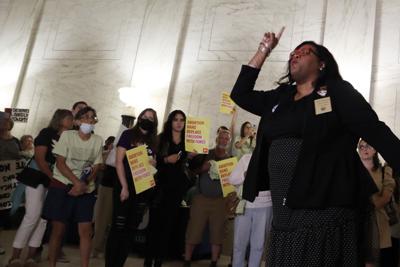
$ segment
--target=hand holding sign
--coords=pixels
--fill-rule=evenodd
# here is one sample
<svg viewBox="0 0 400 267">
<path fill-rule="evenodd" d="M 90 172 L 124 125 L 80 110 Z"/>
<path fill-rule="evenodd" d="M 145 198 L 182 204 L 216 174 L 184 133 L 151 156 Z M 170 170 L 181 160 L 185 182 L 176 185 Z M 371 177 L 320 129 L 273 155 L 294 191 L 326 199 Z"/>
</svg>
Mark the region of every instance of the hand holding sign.
<svg viewBox="0 0 400 267">
<path fill-rule="evenodd" d="M 22 171 L 25 165 L 25 160 L 9 160 L 7 161 L 0 161 L 0 210 L 10 209 L 12 205 L 11 200 L 11 194 L 17 186 L 17 182 L 16 178 L 18 173 Z"/>
<path fill-rule="evenodd" d="M 221 96 L 220 111 L 222 113 L 229 114 L 233 114 L 235 109 L 235 105 L 234 101 L 230 98 L 230 94 L 227 92 L 222 92 Z"/>
<path fill-rule="evenodd" d="M 175 164 L 178 160 L 179 162 L 180 156 L 181 153 L 175 153 L 177 154 L 172 154 L 166 157 L 165 157 L 164 161 L 166 162 L 164 163 L 171 164 Z"/>
<path fill-rule="evenodd" d="M 205 118 L 195 117 L 189 117 L 186 119 L 185 140 L 185 145 L 186 151 L 190 152 L 194 152 L 202 154 L 208 154 L 209 146 L 209 140 L 210 124 L 209 120 Z"/>
<path fill-rule="evenodd" d="M 135 189 L 137 195 L 138 194 L 151 188 L 155 186 L 155 181 L 153 176 L 153 172 L 147 151 L 146 145 L 143 145 L 126 151 L 126 154 L 131 171 Z M 122 201 L 129 196 L 129 192 L 125 191 L 123 195 L 122 192 L 120 197 Z"/>
<path fill-rule="evenodd" d="M 237 159 L 236 157 L 232 157 L 224 160 L 218 161 L 217 162 L 218 173 L 220 177 L 220 180 L 224 197 L 228 196 L 229 193 L 234 192 L 235 192 L 235 190 L 234 186 L 229 183 L 229 177 L 236 166 L 237 164 Z"/>
</svg>

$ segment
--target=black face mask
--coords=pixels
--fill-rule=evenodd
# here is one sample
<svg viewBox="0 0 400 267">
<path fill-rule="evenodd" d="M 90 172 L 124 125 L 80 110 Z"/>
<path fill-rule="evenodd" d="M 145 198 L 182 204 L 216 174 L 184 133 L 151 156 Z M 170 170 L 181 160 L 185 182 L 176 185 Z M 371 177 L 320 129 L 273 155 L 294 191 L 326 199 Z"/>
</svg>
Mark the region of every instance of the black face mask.
<svg viewBox="0 0 400 267">
<path fill-rule="evenodd" d="M 154 129 L 154 124 L 151 120 L 147 119 L 141 119 L 139 122 L 139 127 L 142 129 L 151 133 Z"/>
</svg>

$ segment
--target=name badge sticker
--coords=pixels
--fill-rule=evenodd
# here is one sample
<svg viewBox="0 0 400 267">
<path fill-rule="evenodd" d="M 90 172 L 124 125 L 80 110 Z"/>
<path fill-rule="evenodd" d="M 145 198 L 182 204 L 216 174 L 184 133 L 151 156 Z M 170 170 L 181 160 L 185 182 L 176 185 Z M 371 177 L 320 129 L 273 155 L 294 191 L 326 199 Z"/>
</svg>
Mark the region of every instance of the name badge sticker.
<svg viewBox="0 0 400 267">
<path fill-rule="evenodd" d="M 315 114 L 318 115 L 330 112 L 332 111 L 331 101 L 330 97 L 323 97 L 325 98 L 316 99 L 314 102 L 315 110 Z"/>
</svg>

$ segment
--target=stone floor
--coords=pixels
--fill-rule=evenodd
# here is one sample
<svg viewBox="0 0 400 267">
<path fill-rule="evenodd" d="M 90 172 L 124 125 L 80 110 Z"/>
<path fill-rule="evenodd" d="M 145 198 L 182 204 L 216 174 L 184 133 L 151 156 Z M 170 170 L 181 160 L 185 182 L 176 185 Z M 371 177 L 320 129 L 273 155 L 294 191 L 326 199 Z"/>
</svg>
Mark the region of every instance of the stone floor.
<svg viewBox="0 0 400 267">
<path fill-rule="evenodd" d="M 2 247 L 6 249 L 6 255 L 0 255 L 0 267 L 5 267 L 8 259 L 9 259 L 12 248 L 12 242 L 16 231 L 2 231 L 0 235 L 0 242 Z M 80 265 L 79 248 L 76 246 L 65 246 L 64 250 L 67 256 L 71 263 L 66 264 L 60 263 L 56 266 L 63 267 L 79 267 Z M 130 255 L 125 265 L 127 267 L 139 267 L 143 266 L 143 259 Z M 209 266 L 209 260 L 202 260 L 191 263 L 193 267 L 205 267 Z M 100 259 L 91 259 L 90 266 L 96 267 L 100 267 L 104 266 L 104 260 Z M 171 261 L 166 263 L 162 266 L 169 267 L 178 267 L 182 266 L 182 262 L 178 261 Z M 229 262 L 229 258 L 225 256 L 221 256 L 221 258 L 219 262 L 219 266 L 227 266 Z M 48 266 L 48 262 L 44 260 L 38 266 L 42 267 Z M 45 247 L 43 254 L 43 258 L 47 258 L 47 247 Z"/>
</svg>

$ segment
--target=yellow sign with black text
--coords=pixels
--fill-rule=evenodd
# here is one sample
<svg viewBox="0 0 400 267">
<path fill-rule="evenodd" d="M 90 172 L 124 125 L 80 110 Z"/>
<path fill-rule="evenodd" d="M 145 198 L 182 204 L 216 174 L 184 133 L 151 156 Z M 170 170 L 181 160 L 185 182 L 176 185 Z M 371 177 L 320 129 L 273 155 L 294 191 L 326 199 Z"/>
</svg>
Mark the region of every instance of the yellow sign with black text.
<svg viewBox="0 0 400 267">
<path fill-rule="evenodd" d="M 133 180 L 135 188 L 136 194 L 143 192 L 155 186 L 155 181 L 152 172 L 146 145 L 143 145 L 126 151 L 126 154 L 132 175 Z"/>
</svg>

